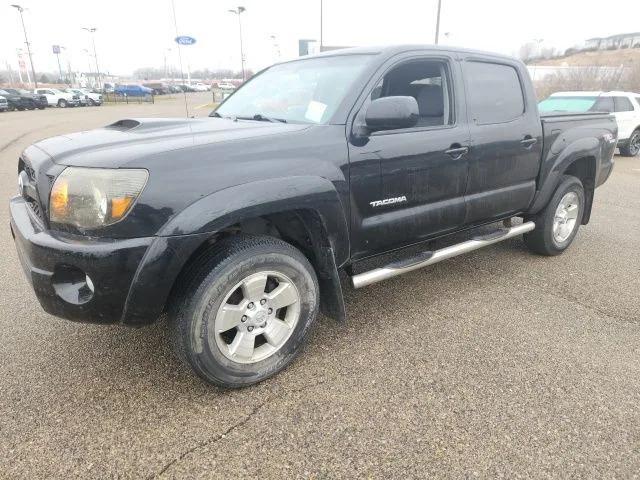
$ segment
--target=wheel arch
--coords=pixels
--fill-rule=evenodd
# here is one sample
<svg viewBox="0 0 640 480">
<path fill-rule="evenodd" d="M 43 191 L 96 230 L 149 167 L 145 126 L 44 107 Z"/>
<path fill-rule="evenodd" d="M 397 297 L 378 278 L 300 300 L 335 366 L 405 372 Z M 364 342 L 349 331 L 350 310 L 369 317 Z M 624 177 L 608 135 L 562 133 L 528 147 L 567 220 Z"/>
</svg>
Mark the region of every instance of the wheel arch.
<svg viewBox="0 0 640 480">
<path fill-rule="evenodd" d="M 345 213 L 338 193 L 330 181 L 313 177 L 296 177 L 295 182 L 279 180 L 259 182 L 231 187 L 201 199 L 176 216 L 163 228 L 145 256 L 134 281 L 125 308 L 123 323 L 136 325 L 150 323 L 164 311 L 176 292 L 182 276 L 204 251 L 214 247 L 219 240 L 238 233 L 274 236 L 288 242 L 300 250 L 309 260 L 316 271 L 320 285 L 322 310 L 327 316 L 343 321 L 346 315 L 338 269 L 348 258 L 348 229 Z M 150 309 L 139 307 L 149 305 L 149 297 L 156 301 Z"/>
<path fill-rule="evenodd" d="M 581 223 L 586 225 L 590 219 L 596 183 L 597 173 L 599 169 L 601 154 L 600 142 L 595 138 L 585 138 L 570 144 L 556 156 L 544 161 L 552 165 L 546 169 L 546 173 L 542 173 L 539 182 L 540 187 L 527 214 L 536 214 L 548 204 L 561 181 L 563 175 L 574 175 L 582 181 L 585 192 L 585 207 Z"/>
</svg>

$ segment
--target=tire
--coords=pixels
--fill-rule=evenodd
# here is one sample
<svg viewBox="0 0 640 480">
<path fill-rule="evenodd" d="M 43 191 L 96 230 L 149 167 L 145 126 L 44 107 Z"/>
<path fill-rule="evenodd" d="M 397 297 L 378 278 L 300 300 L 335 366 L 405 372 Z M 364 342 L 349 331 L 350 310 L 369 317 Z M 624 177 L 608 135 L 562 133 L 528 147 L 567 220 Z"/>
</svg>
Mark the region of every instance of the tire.
<svg viewBox="0 0 640 480">
<path fill-rule="evenodd" d="M 88 101 L 88 105 L 91 106 L 95 106 L 95 103 L 93 99 L 89 99 Z"/>
<path fill-rule="evenodd" d="M 67 101 L 63 99 L 59 99 L 61 100 L 58 100 L 57 105 L 59 108 L 66 108 L 67 106 Z"/>
<path fill-rule="evenodd" d="M 619 148 L 621 155 L 629 157 L 637 156 L 640 152 L 640 129 L 636 129 L 631 135 L 627 144 L 628 145 L 622 146 Z"/>
<path fill-rule="evenodd" d="M 171 302 L 169 310 L 172 343 L 177 355 L 203 379 L 220 387 L 237 388 L 255 384 L 279 372 L 288 366 L 300 352 L 310 327 L 317 316 L 319 300 L 319 288 L 315 272 L 306 257 L 294 247 L 278 239 L 262 236 L 236 235 L 223 240 L 199 256 L 177 281 L 182 287 Z"/>
<path fill-rule="evenodd" d="M 34 110 L 36 109 L 36 105 L 35 102 L 30 102 L 28 106 L 27 107 L 28 110 Z"/>
<path fill-rule="evenodd" d="M 559 185 L 546 207 L 536 215 L 527 219 L 535 222 L 536 228 L 531 232 L 524 234 L 524 240 L 528 248 L 535 253 L 548 256 L 559 255 L 571 245 L 577 233 L 582 220 L 585 206 L 585 200 L 584 187 L 578 178 L 568 175 L 563 175 Z"/>
<path fill-rule="evenodd" d="M 46 106 L 39 106 L 38 109 L 43 110 L 45 110 Z"/>
</svg>

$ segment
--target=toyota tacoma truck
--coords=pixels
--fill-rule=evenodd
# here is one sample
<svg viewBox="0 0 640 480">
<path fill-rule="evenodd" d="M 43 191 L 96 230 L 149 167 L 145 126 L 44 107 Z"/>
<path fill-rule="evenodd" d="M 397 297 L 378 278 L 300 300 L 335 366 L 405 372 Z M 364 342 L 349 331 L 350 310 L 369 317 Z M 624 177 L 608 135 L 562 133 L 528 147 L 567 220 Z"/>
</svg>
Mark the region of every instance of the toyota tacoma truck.
<svg viewBox="0 0 640 480">
<path fill-rule="evenodd" d="M 319 311 L 340 321 L 346 317 L 340 271 L 358 288 L 520 235 L 533 253 L 557 256 L 570 246 L 580 226 L 589 223 L 595 190 L 611 174 L 618 130 L 613 115 L 598 113 L 539 115 L 532 85 L 524 65 L 513 58 L 431 45 L 336 50 L 268 67 L 235 91 L 206 118 L 122 119 L 103 128 L 46 139 L 26 148 L 17 164 L 19 195 L 10 200 L 11 228 L 22 265 L 42 307 L 51 314 L 75 321 L 143 326 L 166 314 L 176 354 L 205 380 L 224 387 L 240 387 L 258 382 L 282 370 L 294 359 Z M 393 251 L 395 258 L 372 269 L 363 268 L 363 261 Z M 454 237 L 459 239 L 437 249 L 430 247 Z"/>
</svg>

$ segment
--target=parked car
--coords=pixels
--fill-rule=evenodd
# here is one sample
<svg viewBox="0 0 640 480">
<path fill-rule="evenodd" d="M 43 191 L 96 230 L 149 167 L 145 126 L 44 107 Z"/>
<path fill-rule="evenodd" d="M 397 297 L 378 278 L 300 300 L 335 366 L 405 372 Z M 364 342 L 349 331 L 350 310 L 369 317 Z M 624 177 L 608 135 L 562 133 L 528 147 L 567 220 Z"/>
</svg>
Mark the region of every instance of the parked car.
<svg viewBox="0 0 640 480">
<path fill-rule="evenodd" d="M 144 86 L 135 84 L 127 84 L 125 85 L 117 85 L 115 88 L 114 93 L 118 95 L 128 96 L 135 97 L 143 97 L 149 95 L 153 95 L 153 90 Z"/>
<path fill-rule="evenodd" d="M 79 90 L 68 88 L 61 91 L 72 94 L 77 94 L 79 98 L 79 106 L 87 106 L 89 102 L 87 97 L 84 93 L 79 91 Z"/>
<path fill-rule="evenodd" d="M 274 374 L 294 361 L 320 308 L 329 318 L 346 319 L 339 269 L 345 271 L 356 289 L 522 234 L 529 250 L 542 255 L 559 255 L 571 245 L 580 227 L 590 221 L 595 188 L 604 183 L 612 172 L 617 133 L 615 118 L 609 114 L 550 114 L 540 117 L 526 66 L 518 60 L 491 53 L 416 45 L 404 47 L 347 49 L 274 65 L 249 80 L 206 118 L 125 119 L 99 129 L 42 140 L 23 152 L 18 163 L 20 194 L 10 201 L 11 227 L 20 258 L 42 306 L 48 313 L 73 320 L 139 326 L 153 322 L 164 312 L 168 312 L 170 336 L 179 356 L 203 379 L 228 388 L 250 385 Z M 362 260 L 395 251 L 394 259 L 380 267 L 362 272 Z M 402 249 L 437 238 L 450 245 L 416 254 Z M 488 233 L 486 225 L 505 222 Z"/>
<path fill-rule="evenodd" d="M 84 105 L 94 106 L 98 106 L 102 105 L 103 101 L 102 94 L 94 92 L 90 90 L 86 89 L 79 88 L 77 89 L 67 89 L 76 94 L 80 95 L 81 104 L 84 100 Z"/>
<path fill-rule="evenodd" d="M 236 88 L 236 86 L 235 85 L 230 83 L 222 82 L 223 83 L 218 83 L 218 88 L 224 90 L 235 90 Z"/>
<path fill-rule="evenodd" d="M 538 105 L 541 112 L 612 112 L 616 119 L 619 131 L 618 146 L 621 154 L 625 156 L 637 156 L 640 152 L 640 94 L 631 92 L 615 91 L 604 92 L 600 91 L 572 91 L 568 92 L 558 92 L 553 94 Z"/>
<path fill-rule="evenodd" d="M 194 92 L 196 91 L 192 86 L 184 84 L 178 84 L 180 85 L 176 85 L 184 92 Z"/>
<path fill-rule="evenodd" d="M 151 89 L 152 90 L 154 95 L 162 95 L 171 93 L 169 86 L 167 84 L 160 82 L 153 82 L 151 83 L 143 83 L 143 86 Z"/>
<path fill-rule="evenodd" d="M 0 92 L 8 101 L 10 109 L 24 110 L 26 109 L 30 110 L 39 109 L 45 109 L 47 105 L 46 98 L 41 95 L 34 95 L 33 93 L 23 89 L 6 88 L 0 91 Z"/>
<path fill-rule="evenodd" d="M 9 110 L 9 106 L 8 101 L 5 97 L 0 95 L 0 111 L 5 112 Z"/>
<path fill-rule="evenodd" d="M 196 84 L 192 84 L 191 86 L 195 91 L 200 92 L 209 91 L 211 87 L 210 86 L 203 83 L 194 83 Z"/>
<path fill-rule="evenodd" d="M 106 81 L 103 85 L 101 94 L 102 93 L 114 93 L 115 91 L 115 85 L 111 83 L 107 82 Z"/>
<path fill-rule="evenodd" d="M 65 92 L 61 90 L 53 88 L 41 88 L 35 90 L 34 93 L 44 96 L 47 100 L 49 106 L 56 106 L 62 108 L 80 106 L 80 96 L 76 93 Z"/>
<path fill-rule="evenodd" d="M 170 94 L 171 93 L 182 93 L 183 91 L 183 90 L 180 86 L 176 85 L 169 85 Z"/>
</svg>

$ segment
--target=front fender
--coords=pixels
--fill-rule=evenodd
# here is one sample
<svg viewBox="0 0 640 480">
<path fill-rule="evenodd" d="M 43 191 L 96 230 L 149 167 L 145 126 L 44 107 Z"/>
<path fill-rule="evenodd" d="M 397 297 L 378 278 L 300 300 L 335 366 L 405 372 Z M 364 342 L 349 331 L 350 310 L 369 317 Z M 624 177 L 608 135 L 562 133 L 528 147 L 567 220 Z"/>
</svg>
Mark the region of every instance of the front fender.
<svg viewBox="0 0 640 480">
<path fill-rule="evenodd" d="M 334 251 L 338 265 L 347 260 L 349 254 L 348 225 L 344 206 L 341 201 L 340 196 L 333 183 L 325 178 L 314 176 L 293 176 L 282 178 L 267 179 L 234 186 L 213 193 L 195 202 L 171 219 L 159 232 L 158 236 L 191 235 L 205 233 L 214 233 L 228 226 L 250 218 L 294 210 L 312 210 L 317 212 L 325 225 L 331 247 Z"/>
<path fill-rule="evenodd" d="M 601 141 L 595 137 L 590 137 L 578 139 L 567 145 L 566 139 L 560 136 L 553 144 L 543 162 L 538 181 L 539 186 L 538 191 L 528 212 L 530 214 L 535 214 L 542 210 L 548 203 L 560 182 L 562 176 L 567 170 L 570 165 L 578 159 L 590 157 L 595 159 L 596 163 L 594 173 L 599 171 L 599 166 L 602 155 L 602 150 Z"/>
</svg>

